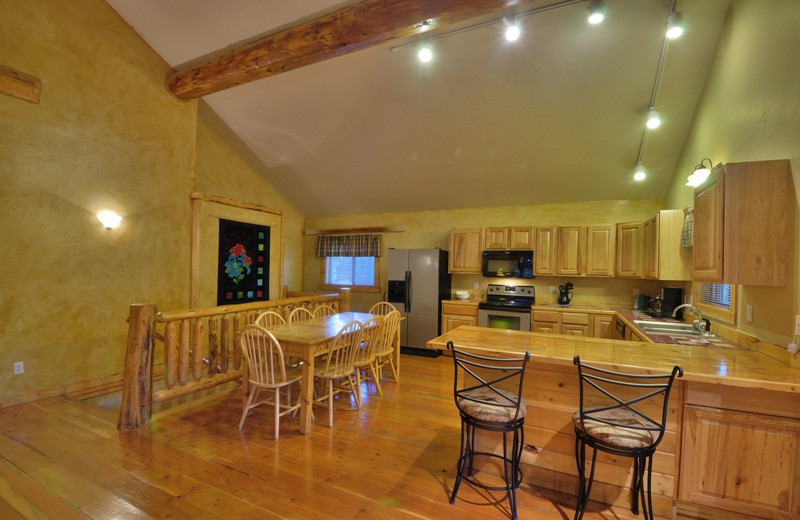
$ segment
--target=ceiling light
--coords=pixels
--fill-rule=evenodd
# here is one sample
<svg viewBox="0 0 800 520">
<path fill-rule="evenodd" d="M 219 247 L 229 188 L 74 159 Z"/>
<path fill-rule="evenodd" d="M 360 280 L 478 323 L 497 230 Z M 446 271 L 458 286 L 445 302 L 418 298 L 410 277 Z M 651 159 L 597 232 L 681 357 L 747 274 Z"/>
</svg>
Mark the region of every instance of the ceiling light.
<svg viewBox="0 0 800 520">
<path fill-rule="evenodd" d="M 521 33 L 521 31 L 518 24 L 514 24 L 507 26 L 505 33 L 505 37 L 507 41 L 512 42 L 518 40 Z"/>
<path fill-rule="evenodd" d="M 589 11 L 588 22 L 591 24 L 598 24 L 602 22 L 604 18 L 605 13 L 605 9 L 603 0 L 590 0 L 588 9 Z"/>
<path fill-rule="evenodd" d="M 431 61 L 433 57 L 433 53 L 432 48 L 430 44 L 425 44 L 420 47 L 417 55 L 419 60 L 424 63 L 427 63 Z"/>
<path fill-rule="evenodd" d="M 647 175 L 647 173 L 645 169 L 641 163 L 638 163 L 635 169 L 634 176 L 634 180 L 639 181 L 641 181 L 645 179 Z"/>
<path fill-rule="evenodd" d="M 713 166 L 712 161 L 708 158 L 704 158 L 695 168 L 692 174 L 687 178 L 686 186 L 690 186 L 694 187 L 702 184 L 708 178 L 712 171 L 721 166 L 721 164 L 716 167 Z M 708 166 L 704 165 L 707 160 Z"/>
<path fill-rule="evenodd" d="M 683 17 L 681 13 L 674 10 L 669 16 L 667 20 L 667 29 L 666 34 L 667 38 L 672 39 L 678 38 L 683 34 L 684 30 L 684 21 Z"/>
<path fill-rule="evenodd" d="M 658 128 L 661 123 L 660 114 L 652 107 L 647 114 L 647 119 L 646 124 L 647 128 L 652 129 Z"/>
<path fill-rule="evenodd" d="M 98 212 L 96 216 L 106 229 L 112 229 L 118 227 L 121 222 L 122 217 L 115 212 L 108 210 L 103 210 Z"/>
</svg>

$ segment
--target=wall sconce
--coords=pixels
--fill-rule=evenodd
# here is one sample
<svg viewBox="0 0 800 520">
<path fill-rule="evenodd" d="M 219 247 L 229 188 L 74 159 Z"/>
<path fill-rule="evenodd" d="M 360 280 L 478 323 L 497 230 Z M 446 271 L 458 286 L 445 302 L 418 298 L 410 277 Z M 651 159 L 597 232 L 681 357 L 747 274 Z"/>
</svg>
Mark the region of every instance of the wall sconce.
<svg viewBox="0 0 800 520">
<path fill-rule="evenodd" d="M 709 176 L 711 172 L 721 167 L 721 163 L 714 167 L 712 161 L 708 158 L 704 158 L 695 168 L 692 174 L 687 178 L 686 186 L 690 186 L 695 187 L 701 185 Z M 704 165 L 708 161 L 708 166 Z"/>
<path fill-rule="evenodd" d="M 103 210 L 98 212 L 96 216 L 106 229 L 113 229 L 118 227 L 122 220 L 122 216 L 118 215 L 116 212 L 109 210 Z"/>
</svg>

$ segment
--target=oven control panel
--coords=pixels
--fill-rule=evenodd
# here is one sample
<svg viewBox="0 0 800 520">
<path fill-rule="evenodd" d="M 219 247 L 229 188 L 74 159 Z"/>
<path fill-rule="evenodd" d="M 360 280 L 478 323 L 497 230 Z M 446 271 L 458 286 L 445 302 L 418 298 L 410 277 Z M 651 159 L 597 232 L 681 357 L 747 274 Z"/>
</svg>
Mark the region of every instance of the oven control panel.
<svg viewBox="0 0 800 520">
<path fill-rule="evenodd" d="M 528 286 L 522 285 L 518 286 L 497 284 L 488 284 L 487 289 L 487 296 L 507 296 L 528 297 L 532 298 L 535 297 L 535 290 L 534 286 Z"/>
</svg>

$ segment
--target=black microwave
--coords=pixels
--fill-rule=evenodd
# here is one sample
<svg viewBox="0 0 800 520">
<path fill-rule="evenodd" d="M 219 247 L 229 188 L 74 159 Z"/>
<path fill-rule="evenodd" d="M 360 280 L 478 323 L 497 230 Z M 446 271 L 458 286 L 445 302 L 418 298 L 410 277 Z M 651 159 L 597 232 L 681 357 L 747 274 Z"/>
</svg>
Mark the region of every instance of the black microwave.
<svg viewBox="0 0 800 520">
<path fill-rule="evenodd" d="M 498 250 L 484 250 L 482 258 L 482 273 L 484 277 L 534 278 L 533 269 L 534 252 L 531 250 L 512 250 L 508 251 Z"/>
</svg>

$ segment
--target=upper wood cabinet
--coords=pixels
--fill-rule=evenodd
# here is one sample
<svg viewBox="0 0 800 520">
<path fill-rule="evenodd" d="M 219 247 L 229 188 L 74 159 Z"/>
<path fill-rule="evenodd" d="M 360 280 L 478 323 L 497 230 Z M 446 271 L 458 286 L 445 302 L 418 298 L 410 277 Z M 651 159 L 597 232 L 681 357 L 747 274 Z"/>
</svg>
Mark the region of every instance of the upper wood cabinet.
<svg viewBox="0 0 800 520">
<path fill-rule="evenodd" d="M 643 231 L 644 226 L 643 222 L 629 222 L 627 223 L 621 223 L 616 225 L 617 238 L 616 241 L 616 256 L 615 275 L 621 277 L 634 277 L 638 278 L 642 276 L 642 253 Z"/>
<path fill-rule="evenodd" d="M 585 227 L 581 226 L 564 226 L 557 228 L 556 251 L 557 262 L 556 263 L 556 271 L 558 275 L 578 276 L 584 274 L 585 256 Z"/>
<path fill-rule="evenodd" d="M 730 163 L 695 190 L 694 229 L 694 279 L 698 280 L 747 285 L 786 285 L 793 240 L 795 194 L 789 160 Z"/>
<path fill-rule="evenodd" d="M 533 228 L 530 226 L 521 226 L 519 227 L 489 227 L 485 228 L 485 249 L 512 250 L 529 250 L 533 249 Z"/>
<path fill-rule="evenodd" d="M 481 274 L 481 267 L 483 247 L 483 228 L 450 229 L 449 245 L 448 268 L 450 273 L 474 274 Z"/>
<path fill-rule="evenodd" d="M 534 264 L 534 275 L 556 275 L 556 227 L 538 227 L 535 229 Z"/>
<path fill-rule="evenodd" d="M 654 217 L 643 223 L 643 265 L 642 270 L 644 278 L 663 280 L 692 280 L 692 250 L 681 246 L 682 235 L 685 219 L 684 210 L 662 210 Z"/>
<path fill-rule="evenodd" d="M 614 275 L 615 254 L 616 230 L 614 225 L 602 225 L 600 226 L 588 226 L 586 229 L 586 265 L 585 274 L 588 276 L 609 277 Z"/>
</svg>

